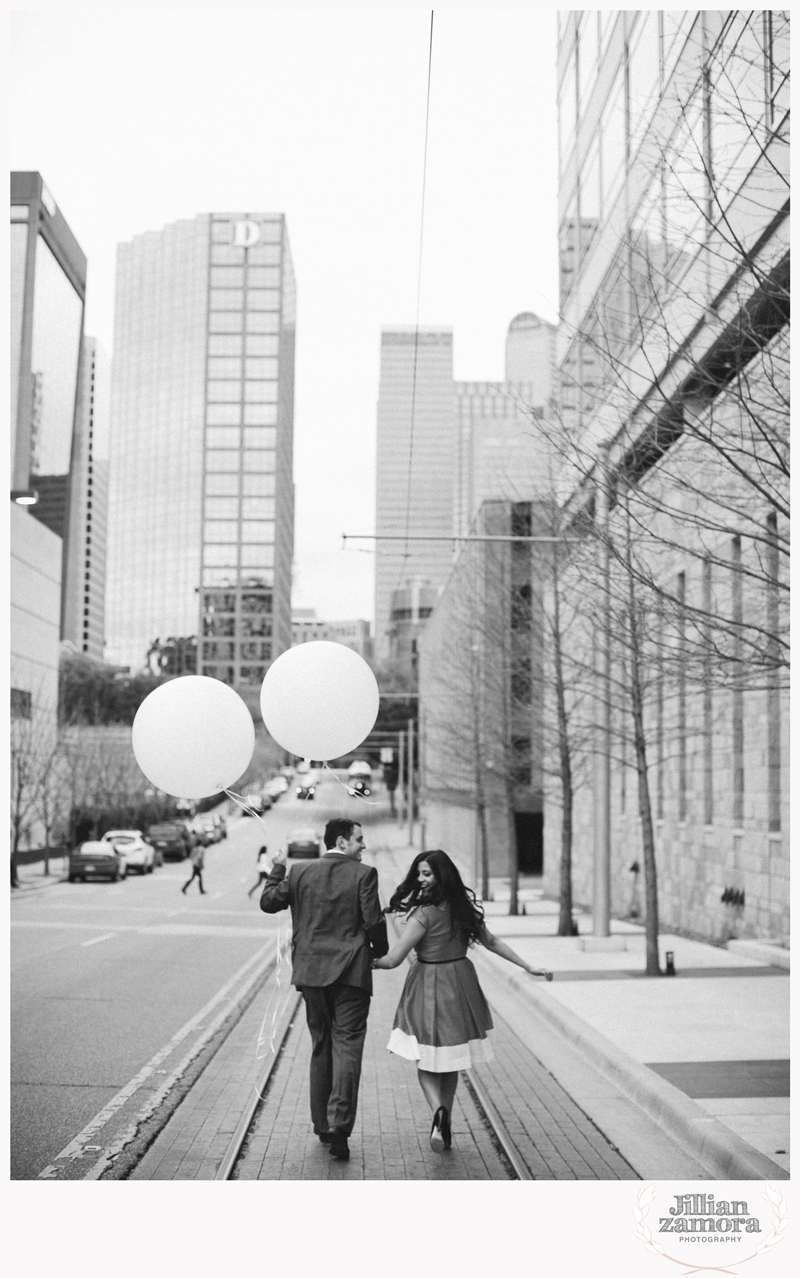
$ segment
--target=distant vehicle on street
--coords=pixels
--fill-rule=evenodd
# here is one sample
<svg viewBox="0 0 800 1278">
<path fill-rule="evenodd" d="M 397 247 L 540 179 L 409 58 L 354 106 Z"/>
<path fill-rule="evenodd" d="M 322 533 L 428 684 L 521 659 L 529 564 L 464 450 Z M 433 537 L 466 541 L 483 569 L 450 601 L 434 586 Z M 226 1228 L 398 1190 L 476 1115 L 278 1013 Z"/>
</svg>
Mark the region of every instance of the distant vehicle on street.
<svg viewBox="0 0 800 1278">
<path fill-rule="evenodd" d="M 311 827 L 298 827 L 290 833 L 287 843 L 287 857 L 291 859 L 313 859 L 320 857 L 320 843 L 321 837 L 318 831 Z"/>
<path fill-rule="evenodd" d="M 196 817 L 192 823 L 191 828 L 192 832 L 195 836 L 197 842 L 202 846 L 208 846 L 218 841 L 217 829 L 212 819 L 208 817 Z"/>
<path fill-rule="evenodd" d="M 227 838 L 227 822 L 225 816 L 219 813 L 213 815 L 213 820 L 218 832 L 218 841 L 220 841 Z"/>
<path fill-rule="evenodd" d="M 106 841 L 99 840 L 82 842 L 69 854 L 68 879 L 70 883 L 98 878 L 109 878 L 113 883 L 127 876 L 127 864 L 124 849 Z"/>
<path fill-rule="evenodd" d="M 264 793 L 268 795 L 274 803 L 284 794 L 288 791 L 289 785 L 286 776 L 279 775 L 269 780 L 265 788 Z"/>
<path fill-rule="evenodd" d="M 262 815 L 267 808 L 267 806 L 271 807 L 271 801 L 267 804 L 261 794 L 256 792 L 252 792 L 244 796 L 243 801 L 249 811 L 243 811 L 243 816 Z"/>
<path fill-rule="evenodd" d="M 153 846 L 156 852 L 161 852 L 163 860 L 174 860 L 181 861 L 189 855 L 194 845 L 194 838 L 184 823 L 177 821 L 154 824 L 149 827 L 147 833 L 147 839 Z"/>
<path fill-rule="evenodd" d="M 319 771 L 308 767 L 302 772 L 298 766 L 296 780 L 295 793 L 298 798 L 303 799 L 314 799 L 316 788 L 319 783 Z"/>
<path fill-rule="evenodd" d="M 185 799 L 178 799 L 175 805 L 175 813 L 182 819 L 187 819 L 191 820 L 196 815 L 197 807 L 195 800 Z"/>
<path fill-rule="evenodd" d="M 368 762 L 361 760 L 355 760 L 348 769 L 348 789 L 351 796 L 361 795 L 366 797 L 371 793 L 372 785 L 372 769 Z"/>
<path fill-rule="evenodd" d="M 152 873 L 156 862 L 156 850 L 150 843 L 145 840 L 141 831 L 135 830 L 113 830 L 105 832 L 100 841 L 113 844 L 115 848 L 124 850 L 128 873 L 131 869 L 135 869 L 142 875 Z M 158 864 L 163 864 L 163 855 L 159 854 Z"/>
</svg>

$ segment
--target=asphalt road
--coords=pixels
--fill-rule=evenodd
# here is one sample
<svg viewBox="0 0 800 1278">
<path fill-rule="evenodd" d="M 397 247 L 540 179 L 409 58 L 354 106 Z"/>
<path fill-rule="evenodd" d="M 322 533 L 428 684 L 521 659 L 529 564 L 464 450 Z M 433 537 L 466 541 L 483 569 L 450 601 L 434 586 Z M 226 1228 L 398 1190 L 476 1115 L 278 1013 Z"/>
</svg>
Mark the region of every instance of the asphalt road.
<svg viewBox="0 0 800 1278">
<path fill-rule="evenodd" d="M 265 836 L 259 821 L 244 817 L 229 820 L 229 838 L 207 849 L 203 874 L 207 895 L 201 896 L 195 883 L 185 896 L 179 890 L 190 874 L 190 862 L 168 863 L 147 876 L 132 875 L 121 883 L 60 883 L 12 897 L 11 1179 L 35 1179 L 60 1151 L 225 983 L 273 937 L 283 918 L 260 913 L 257 891 L 248 899 L 247 890 L 257 881 L 256 853 Z M 363 807 L 329 776 L 318 789 L 315 801 L 304 804 L 288 793 L 263 817 L 270 856 L 275 853 L 294 827 L 312 825 L 321 832 L 331 815 L 363 816 L 366 825 L 376 818 L 380 809 Z"/>
</svg>

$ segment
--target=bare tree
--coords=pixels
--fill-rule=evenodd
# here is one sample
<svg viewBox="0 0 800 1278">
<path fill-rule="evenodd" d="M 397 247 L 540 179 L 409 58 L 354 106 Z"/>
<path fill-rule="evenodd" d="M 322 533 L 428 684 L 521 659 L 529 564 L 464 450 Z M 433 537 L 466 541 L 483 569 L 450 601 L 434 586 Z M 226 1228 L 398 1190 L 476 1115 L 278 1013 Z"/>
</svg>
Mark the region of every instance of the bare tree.
<svg viewBox="0 0 800 1278">
<path fill-rule="evenodd" d="M 11 887 L 19 886 L 17 870 L 17 855 L 30 833 L 36 818 L 36 804 L 42 776 L 42 747 L 34 722 L 30 717 L 12 718 L 10 738 L 10 815 L 11 837 Z"/>
</svg>

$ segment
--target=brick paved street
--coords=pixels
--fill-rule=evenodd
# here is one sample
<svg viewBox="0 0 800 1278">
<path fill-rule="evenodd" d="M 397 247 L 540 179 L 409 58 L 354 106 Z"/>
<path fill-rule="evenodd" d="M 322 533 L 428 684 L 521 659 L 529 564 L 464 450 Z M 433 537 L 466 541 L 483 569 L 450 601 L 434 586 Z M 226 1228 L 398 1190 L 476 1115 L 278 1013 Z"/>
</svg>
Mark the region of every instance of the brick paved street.
<svg viewBox="0 0 800 1278">
<path fill-rule="evenodd" d="M 297 1180 L 506 1180 L 511 1175 L 462 1077 L 453 1114 L 454 1148 L 448 1155 L 434 1154 L 428 1141 L 430 1119 L 413 1064 L 388 1053 L 385 1046 L 406 968 L 377 975 L 365 1050 L 358 1117 L 352 1138 L 350 1163 L 334 1161 L 312 1132 L 308 1108 L 308 1067 L 310 1047 L 302 1002 L 235 1172 L 234 1179 Z M 495 1016 L 495 1061 L 477 1072 L 534 1179 L 636 1179 L 636 1174 L 500 1016 Z M 270 1020 L 276 997 L 273 982 L 269 982 L 220 1049 L 132 1174 L 131 1179 L 213 1179 L 262 1067 L 256 1060 L 256 1044 L 265 1013 Z"/>
</svg>

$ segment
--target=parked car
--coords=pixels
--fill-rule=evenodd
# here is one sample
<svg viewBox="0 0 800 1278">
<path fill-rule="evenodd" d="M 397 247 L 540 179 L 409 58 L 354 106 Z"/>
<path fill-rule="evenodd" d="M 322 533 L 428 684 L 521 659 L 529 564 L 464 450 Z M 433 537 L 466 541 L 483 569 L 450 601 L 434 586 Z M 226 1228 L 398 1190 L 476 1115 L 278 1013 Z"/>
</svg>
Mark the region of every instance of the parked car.
<svg viewBox="0 0 800 1278">
<path fill-rule="evenodd" d="M 243 811 L 243 815 L 248 816 L 253 814 L 262 815 L 265 810 L 265 803 L 260 793 L 253 792 L 243 796 L 243 802 L 248 810 Z"/>
<path fill-rule="evenodd" d="M 163 860 L 174 860 L 181 861 L 189 855 L 194 845 L 194 839 L 187 827 L 180 821 L 155 824 L 147 829 L 147 839 L 153 846 L 156 852 L 161 852 Z"/>
<path fill-rule="evenodd" d="M 288 782 L 285 776 L 279 775 L 269 780 L 265 788 L 265 792 L 275 803 L 289 788 Z"/>
<path fill-rule="evenodd" d="M 112 830 L 105 833 L 100 841 L 111 843 L 117 849 L 122 848 L 126 858 L 127 870 L 135 869 L 142 875 L 152 873 L 156 862 L 156 852 L 153 846 L 143 838 L 142 831 L 134 830 Z M 163 864 L 163 855 L 159 863 Z"/>
<path fill-rule="evenodd" d="M 70 884 L 80 880 L 85 881 L 96 878 L 107 878 L 114 882 L 127 876 L 127 863 L 124 849 L 106 841 L 85 841 L 77 846 L 69 855 L 68 876 Z"/>
<path fill-rule="evenodd" d="M 287 857 L 293 859 L 311 859 L 320 857 L 320 845 L 321 835 L 311 827 L 299 827 L 292 831 L 287 842 Z"/>
<path fill-rule="evenodd" d="M 208 846 L 217 841 L 216 829 L 211 819 L 206 817 L 196 817 L 191 825 L 191 831 L 195 838 L 196 842 L 203 846 Z"/>
</svg>

